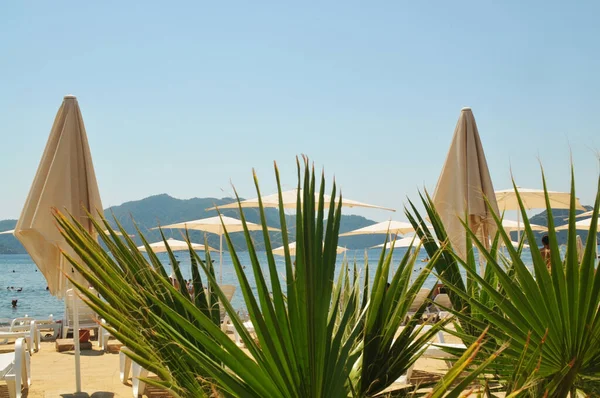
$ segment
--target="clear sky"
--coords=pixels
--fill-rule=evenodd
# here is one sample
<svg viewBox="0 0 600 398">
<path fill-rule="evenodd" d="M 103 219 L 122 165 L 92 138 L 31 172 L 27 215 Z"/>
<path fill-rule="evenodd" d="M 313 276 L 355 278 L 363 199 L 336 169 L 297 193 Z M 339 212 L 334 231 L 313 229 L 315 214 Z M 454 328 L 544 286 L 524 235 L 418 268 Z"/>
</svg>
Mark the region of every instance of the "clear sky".
<svg viewBox="0 0 600 398">
<path fill-rule="evenodd" d="M 521 187 L 541 188 L 539 160 L 543 163 L 551 190 L 569 190 L 569 152 L 574 156 L 578 194 L 584 204 L 592 203 L 596 189 L 600 138 L 600 2 L 517 1 L 303 2 L 292 5 L 288 2 L 40 1 L 9 1 L 0 4 L 0 143 L 0 219 L 19 217 L 55 115 L 65 94 L 76 94 L 82 109 L 104 207 L 165 192 L 177 198 L 231 196 L 230 179 L 243 197 L 253 197 L 251 167 L 257 168 L 264 194 L 274 192 L 273 159 L 279 163 L 287 187 L 295 187 L 295 155 L 306 153 L 342 186 L 344 197 L 401 209 L 407 196 L 415 198 L 418 187 L 435 188 L 461 107 L 472 106 L 496 190 L 510 187 L 510 167 Z M 358 211 L 379 221 L 390 218 L 390 212 Z M 402 212 L 392 217 L 404 220 Z"/>
</svg>

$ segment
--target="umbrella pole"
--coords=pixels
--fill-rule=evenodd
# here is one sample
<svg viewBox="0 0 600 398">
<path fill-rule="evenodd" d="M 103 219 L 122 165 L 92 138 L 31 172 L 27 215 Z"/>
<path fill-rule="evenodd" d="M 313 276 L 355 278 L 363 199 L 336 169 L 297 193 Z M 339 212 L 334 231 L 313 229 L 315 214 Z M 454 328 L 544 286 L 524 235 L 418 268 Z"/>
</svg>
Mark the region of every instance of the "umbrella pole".
<svg viewBox="0 0 600 398">
<path fill-rule="evenodd" d="M 521 242 L 520 241 L 520 211 L 517 211 L 517 241 Z"/>
<path fill-rule="evenodd" d="M 75 361 L 76 393 L 81 393 L 81 376 L 80 355 L 79 332 L 79 316 L 78 312 L 76 296 L 75 292 L 75 288 L 73 286 L 73 303 L 72 307 L 73 315 L 73 333 L 75 357 Z M 69 283 L 67 278 L 62 275 L 61 279 L 64 278 L 65 286 L 64 297 L 65 295 L 65 315 L 68 320 L 68 311 L 66 303 L 69 298 L 66 293 L 69 287 Z M 60 269 L 64 271 L 64 257 L 61 255 L 59 262 L 60 266 Z M 62 280 L 61 283 L 62 286 Z"/>
<path fill-rule="evenodd" d="M 75 365 L 76 387 L 76 393 L 81 393 L 81 379 L 80 356 L 79 328 L 79 316 L 78 312 L 76 294 L 75 289 L 73 289 L 73 332 L 75 355 Z"/>
<path fill-rule="evenodd" d="M 221 285 L 223 283 L 222 279 L 223 269 L 222 271 L 223 265 L 223 253 L 222 249 L 223 243 L 223 234 L 220 234 L 220 281 Z"/>
</svg>

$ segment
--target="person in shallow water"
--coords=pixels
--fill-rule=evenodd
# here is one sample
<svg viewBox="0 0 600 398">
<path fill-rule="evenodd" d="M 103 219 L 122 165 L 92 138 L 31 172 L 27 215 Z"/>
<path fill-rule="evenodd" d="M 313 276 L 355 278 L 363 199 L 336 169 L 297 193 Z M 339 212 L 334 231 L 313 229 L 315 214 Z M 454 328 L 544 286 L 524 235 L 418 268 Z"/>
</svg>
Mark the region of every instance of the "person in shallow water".
<svg viewBox="0 0 600 398">
<path fill-rule="evenodd" d="M 543 245 L 543 247 L 540 251 L 540 253 L 545 261 L 547 266 L 548 270 L 551 270 L 551 254 L 549 246 L 549 239 L 548 235 L 544 235 L 541 240 Z"/>
<path fill-rule="evenodd" d="M 17 306 L 18 301 L 17 299 L 13 299 L 11 303 L 12 304 L 12 308 L 16 308 Z"/>
</svg>

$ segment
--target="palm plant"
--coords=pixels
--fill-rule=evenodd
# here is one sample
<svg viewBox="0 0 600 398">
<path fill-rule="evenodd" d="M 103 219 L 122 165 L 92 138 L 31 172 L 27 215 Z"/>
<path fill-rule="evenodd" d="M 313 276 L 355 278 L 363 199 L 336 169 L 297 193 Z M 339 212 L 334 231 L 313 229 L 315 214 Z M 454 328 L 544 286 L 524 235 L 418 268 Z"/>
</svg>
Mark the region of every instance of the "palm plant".
<svg viewBox="0 0 600 398">
<path fill-rule="evenodd" d="M 508 396 L 540 396 L 557 397 L 574 396 L 578 389 L 589 395 L 599 389 L 600 371 L 600 277 L 596 272 L 596 243 L 598 210 L 600 205 L 600 188 L 596 197 L 594 214 L 582 260 L 578 260 L 575 223 L 575 185 L 572 171 L 571 199 L 566 257 L 561 259 L 549 198 L 546 193 L 551 258 L 548 266 L 536 245 L 530 245 L 533 267 L 531 272 L 521 257 L 521 248 L 513 248 L 510 237 L 501 226 L 501 219 L 495 215 L 500 240 L 507 246 L 509 262 L 492 250 L 487 250 L 466 224 L 468 239 L 474 242 L 487 264 L 486 276 L 480 276 L 469 260 L 463 261 L 454 254 L 450 247 L 445 247 L 449 261 L 463 266 L 472 287 L 453 283 L 451 278 L 442 277 L 449 285 L 457 301 L 467 303 L 453 312 L 463 325 L 468 324 L 471 329 L 469 334 L 459 328 L 459 334 L 468 344 L 478 332 L 489 327 L 490 340 L 488 350 L 504 342 L 510 342 L 510 347 L 504 350 L 489 372 L 493 372 Z M 525 209 L 515 185 L 525 226 L 525 235 L 529 242 L 535 242 L 535 235 L 530 227 Z M 545 179 L 542 172 L 545 190 Z"/>
<path fill-rule="evenodd" d="M 101 295 L 102 299 L 94 296 L 83 286 L 75 284 L 95 311 L 108 321 L 110 331 L 128 347 L 133 360 L 159 376 L 160 380 L 147 380 L 152 384 L 165 388 L 178 397 L 199 397 L 212 395 L 242 397 L 323 397 L 372 396 L 389 386 L 413 364 L 442 324 L 437 324 L 423 334 L 418 322 L 426 306 L 421 307 L 398 335 L 397 330 L 431 269 L 427 267 L 411 282 L 416 255 L 408 251 L 394 273 L 391 269 L 392 252 L 382 251 L 371 287 L 367 271 L 361 283 L 356 266 L 351 278 L 346 268 L 335 284 L 336 252 L 341 215 L 342 198 L 331 204 L 326 215 L 324 204 L 325 184 L 323 176 L 317 194 L 315 174 L 306 159 L 303 169 L 298 161 L 298 192 L 296 215 L 296 261 L 290 257 L 284 207 L 279 207 L 284 252 L 285 281 L 282 285 L 273 254 L 262 202 L 259 208 L 266 251 L 266 264 L 262 264 L 249 231 L 245 228 L 245 237 L 256 286 L 251 286 L 239 256 L 232 244 L 229 234 L 225 235 L 243 298 L 256 334 L 255 340 L 224 295 L 215 278 L 208 251 L 206 260 L 201 259 L 190 247 L 195 296 L 190 298 L 172 252 L 168 251 L 181 289 L 172 286 L 159 259 L 149 250 L 149 260 L 141 255 L 125 232 L 122 240 L 112 232 L 107 222 L 96 226 L 99 236 L 111 253 L 107 253 L 76 221 L 57 213 L 58 224 L 80 260 L 67 256 L 71 263 Z M 219 326 L 219 304 L 223 306 L 245 345 L 246 351 L 237 346 Z M 455 371 L 443 382 L 450 383 L 461 374 Z M 278 171 L 274 168 L 281 200 L 281 188 Z M 198 268 L 202 269 L 207 281 L 205 286 Z M 467 366 L 472 362 L 469 356 L 460 366 Z M 245 227 L 246 221 L 240 206 L 240 216 Z M 336 197 L 335 183 L 330 197 Z M 261 197 L 255 175 L 257 194 Z M 108 227 L 110 235 L 101 232 Z"/>
</svg>

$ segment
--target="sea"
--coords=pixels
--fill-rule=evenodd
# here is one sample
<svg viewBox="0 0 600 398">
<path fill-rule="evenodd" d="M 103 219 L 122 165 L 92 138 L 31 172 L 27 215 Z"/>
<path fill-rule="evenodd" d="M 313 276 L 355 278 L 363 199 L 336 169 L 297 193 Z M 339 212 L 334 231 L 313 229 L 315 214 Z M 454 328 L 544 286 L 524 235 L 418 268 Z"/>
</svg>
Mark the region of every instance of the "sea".
<svg viewBox="0 0 600 398">
<path fill-rule="evenodd" d="M 45 278 L 28 255 L 0 255 L 0 324 L 15 317 L 30 316 L 40 319 L 44 319 L 51 315 L 56 319 L 61 319 L 64 312 L 64 302 L 51 295 L 48 290 Z M 347 261 L 352 268 L 355 261 L 359 270 L 364 273 L 365 255 L 369 264 L 370 282 L 374 279 L 376 265 L 381 254 L 380 248 L 367 250 L 348 250 L 345 255 Z M 245 308 L 236 275 L 229 255 L 226 251 L 223 255 L 223 269 L 222 284 L 234 284 L 237 288 L 232 301 L 233 307 L 243 312 Z M 248 252 L 237 252 L 240 262 L 246 266 L 245 271 L 251 286 L 256 286 Z M 189 259 L 189 254 L 177 254 L 184 279 L 191 279 L 191 263 Z M 415 278 L 426 263 L 427 252 L 421 249 L 413 274 Z M 396 269 L 407 249 L 399 248 L 394 251 L 392 262 L 392 270 Z M 280 280 L 284 281 L 285 271 L 284 258 L 276 256 L 276 265 L 280 275 Z M 166 253 L 158 254 L 168 273 L 172 272 L 170 262 Z M 265 252 L 257 254 L 259 261 L 264 265 L 263 269 L 267 275 L 267 257 Z M 436 277 L 432 274 L 427 279 L 424 287 L 431 288 L 436 284 Z M 337 260 L 336 275 L 341 270 L 344 261 L 344 254 L 339 254 Z M 531 264 L 530 252 L 525 248 L 522 257 L 526 264 Z M 217 277 L 219 274 L 219 256 L 213 256 Z M 15 309 L 11 304 L 14 299 L 19 300 Z"/>
</svg>

